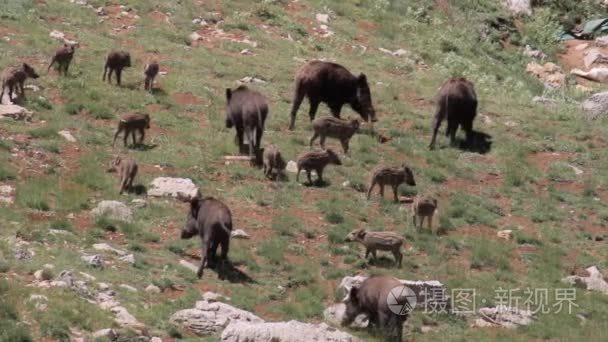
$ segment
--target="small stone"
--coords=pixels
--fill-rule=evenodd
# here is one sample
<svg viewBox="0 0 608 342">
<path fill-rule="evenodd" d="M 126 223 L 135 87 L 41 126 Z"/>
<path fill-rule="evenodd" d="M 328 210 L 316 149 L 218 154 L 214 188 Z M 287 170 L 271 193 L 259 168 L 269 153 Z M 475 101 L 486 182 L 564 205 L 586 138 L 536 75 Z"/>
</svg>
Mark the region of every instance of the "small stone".
<svg viewBox="0 0 608 342">
<path fill-rule="evenodd" d="M 330 20 L 330 15 L 328 14 L 317 13 L 316 16 L 316 20 L 319 22 L 326 24 L 328 24 Z"/>
<path fill-rule="evenodd" d="M 138 290 L 136 288 L 126 284 L 120 284 L 119 287 L 128 291 L 133 292 L 138 292 Z"/>
<path fill-rule="evenodd" d="M 96 279 L 95 277 L 87 273 L 83 272 L 79 272 L 80 275 L 88 281 L 95 281 Z"/>
<path fill-rule="evenodd" d="M 183 259 L 179 261 L 179 264 L 184 267 L 187 268 L 192 271 L 196 273 L 197 271 L 198 273 L 198 267 L 195 265 Z"/>
<path fill-rule="evenodd" d="M 512 230 L 502 230 L 498 232 L 497 231 L 497 236 L 502 239 L 507 240 L 511 240 L 512 236 Z"/>
<path fill-rule="evenodd" d="M 238 229 L 231 232 L 231 237 L 233 238 L 244 239 L 248 239 L 251 237 L 245 231 L 241 229 Z"/>
<path fill-rule="evenodd" d="M 118 201 L 108 200 L 104 200 L 99 203 L 96 208 L 91 211 L 91 214 L 96 217 L 105 216 L 111 219 L 121 221 L 128 222 L 132 222 L 132 212 L 130 208 L 123 203 Z"/>
<path fill-rule="evenodd" d="M 147 204 L 146 200 L 142 199 L 133 199 L 131 202 L 134 207 L 137 208 L 143 208 L 147 206 Z"/>
<path fill-rule="evenodd" d="M 93 255 L 91 256 L 85 255 L 81 257 L 82 260 L 91 266 L 99 268 L 103 268 L 103 259 L 101 255 Z"/>
<path fill-rule="evenodd" d="M 209 302 L 217 302 L 221 300 L 221 299 L 228 300 L 229 302 L 230 298 L 228 297 L 226 297 L 220 294 L 208 291 L 203 294 L 203 299 Z"/>
<path fill-rule="evenodd" d="M 106 283 L 101 282 L 97 284 L 97 288 L 98 287 L 100 291 L 105 291 L 110 290 L 110 285 Z"/>
<path fill-rule="evenodd" d="M 110 328 L 105 328 L 107 329 L 102 329 L 97 331 L 92 334 L 92 338 L 95 339 L 100 339 L 105 338 L 110 341 L 114 341 L 118 339 L 118 335 L 116 331 Z"/>
<path fill-rule="evenodd" d="M 49 36 L 52 38 L 56 39 L 61 40 L 65 39 L 65 34 L 62 32 L 55 30 L 54 30 L 50 32 Z"/>
<path fill-rule="evenodd" d="M 241 50 L 240 54 L 243 55 L 251 55 L 254 53 L 249 49 L 244 49 L 242 50 Z"/>
<path fill-rule="evenodd" d="M 77 141 L 71 133 L 71 132 L 66 130 L 63 130 L 58 132 L 58 134 L 64 138 L 69 142 L 75 142 Z"/>
<path fill-rule="evenodd" d="M 588 46 L 589 48 L 589 44 L 587 43 L 582 43 L 584 44 L 579 44 L 575 49 L 576 51 L 580 51 L 585 50 Z"/>
<path fill-rule="evenodd" d="M 129 254 L 124 256 L 123 256 L 119 258 L 119 260 L 130 264 L 132 265 L 135 264 L 135 259 L 133 254 Z"/>
<path fill-rule="evenodd" d="M 159 287 L 152 284 L 150 284 L 145 288 L 145 292 L 152 293 L 156 294 L 161 293 L 161 289 Z"/>
</svg>

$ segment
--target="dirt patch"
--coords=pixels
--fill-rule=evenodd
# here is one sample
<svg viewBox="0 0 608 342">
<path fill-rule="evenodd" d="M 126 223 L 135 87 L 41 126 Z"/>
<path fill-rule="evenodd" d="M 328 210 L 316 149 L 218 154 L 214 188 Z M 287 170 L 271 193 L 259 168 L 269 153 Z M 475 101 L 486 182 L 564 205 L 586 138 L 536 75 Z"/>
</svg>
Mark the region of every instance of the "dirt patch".
<svg viewBox="0 0 608 342">
<path fill-rule="evenodd" d="M 378 24 L 374 22 L 367 20 L 362 20 L 357 22 L 357 27 L 367 33 L 374 33 L 378 28 Z"/>
<path fill-rule="evenodd" d="M 103 17 L 107 23 L 111 26 L 113 31 L 119 34 L 124 34 L 135 28 L 135 24 L 139 18 L 133 10 L 129 11 L 126 11 L 119 6 L 121 5 L 111 5 L 104 8 L 108 14 L 107 16 Z"/>
<path fill-rule="evenodd" d="M 195 105 L 202 103 L 202 102 L 199 97 L 198 97 L 194 95 L 190 92 L 180 92 L 182 93 L 177 93 L 173 94 L 172 98 L 173 98 L 175 102 L 182 106 Z"/>
<path fill-rule="evenodd" d="M 553 163 L 561 161 L 567 161 L 574 156 L 572 153 L 556 152 L 540 152 L 528 156 L 528 161 L 539 170 L 546 172 Z"/>
<path fill-rule="evenodd" d="M 148 16 L 150 19 L 159 24 L 163 24 L 165 25 L 168 23 L 170 23 L 169 18 L 166 14 L 161 12 L 157 10 L 156 10 L 149 13 Z"/>
<path fill-rule="evenodd" d="M 162 112 L 167 110 L 166 106 L 165 106 L 158 104 L 149 104 L 145 106 L 145 111 L 149 113 L 155 113 Z"/>
<path fill-rule="evenodd" d="M 567 71 L 574 69 L 587 70 L 584 64 L 584 58 L 587 52 L 593 49 L 595 49 L 608 56 L 608 48 L 594 46 L 593 41 L 581 40 L 571 40 L 566 42 L 565 43 L 565 48 L 563 53 L 559 57 L 560 65 Z M 580 77 L 576 78 L 577 83 L 586 86 L 590 86 L 597 85 L 597 83 Z M 585 43 L 589 47 L 582 48 Z M 596 67 L 600 65 L 593 65 L 590 68 Z"/>
</svg>

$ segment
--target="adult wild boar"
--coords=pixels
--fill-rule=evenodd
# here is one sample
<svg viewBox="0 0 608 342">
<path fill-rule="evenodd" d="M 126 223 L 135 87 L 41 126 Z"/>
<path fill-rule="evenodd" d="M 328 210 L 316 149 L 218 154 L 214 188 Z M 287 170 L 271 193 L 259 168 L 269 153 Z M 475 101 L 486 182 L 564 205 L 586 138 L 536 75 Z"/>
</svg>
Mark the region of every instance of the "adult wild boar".
<svg viewBox="0 0 608 342">
<path fill-rule="evenodd" d="M 210 262 L 215 263 L 217 248 L 221 246 L 221 256 L 222 262 L 226 262 L 227 258 L 232 228 L 232 219 L 230 209 L 222 202 L 212 197 L 200 198 L 197 196 L 189 200 L 190 204 L 190 209 L 187 215 L 185 224 L 181 232 L 181 239 L 188 239 L 198 234 L 202 242 L 201 264 L 196 275 L 201 279 L 204 267 Z"/>
<path fill-rule="evenodd" d="M 473 122 L 476 116 L 478 102 L 473 83 L 463 78 L 453 78 L 446 81 L 440 89 L 437 98 L 437 108 L 433 123 L 433 130 L 432 139 L 429 148 L 434 149 L 437 134 L 440 126 L 443 120 L 447 118 L 447 123 L 446 136 L 450 136 L 451 145 L 454 145 L 456 132 L 460 125 L 465 132 L 467 145 L 471 145 L 473 138 L 473 132 L 472 128 Z"/>
<path fill-rule="evenodd" d="M 321 102 L 327 104 L 330 109 L 333 116 L 339 118 L 342 106 L 345 104 L 349 104 L 353 110 L 360 114 L 365 121 L 377 121 L 374 108 L 372 102 L 371 94 L 366 75 L 362 74 L 355 76 L 345 68 L 338 64 L 320 61 L 310 61 L 298 70 L 295 77 L 295 90 L 292 107 L 291 114 L 290 130 L 294 130 L 296 115 L 305 96 L 309 99 L 310 107 L 309 114 L 311 122 L 315 118 L 318 107 Z"/>
<path fill-rule="evenodd" d="M 225 116 L 225 123 L 227 128 L 235 127 L 236 131 L 236 141 L 241 152 L 243 149 L 243 135 L 245 134 L 249 143 L 249 155 L 253 161 L 258 159 L 261 141 L 267 116 L 269 110 L 266 98 L 258 92 L 242 85 L 233 90 L 226 88 L 226 96 L 227 102 Z"/>
<path fill-rule="evenodd" d="M 350 325 L 357 315 L 364 313 L 368 315 L 371 323 L 378 327 L 385 337 L 385 341 L 396 342 L 401 342 L 403 325 L 409 315 L 409 311 L 398 312 L 396 313 L 389 308 L 389 295 L 394 300 L 396 299 L 394 307 L 409 305 L 405 296 L 398 291 L 402 285 L 398 279 L 387 276 L 375 276 L 366 279 L 357 287 L 353 286 L 345 300 L 346 308 L 342 325 L 346 326 Z M 390 291 L 397 288 L 397 291 Z"/>
</svg>

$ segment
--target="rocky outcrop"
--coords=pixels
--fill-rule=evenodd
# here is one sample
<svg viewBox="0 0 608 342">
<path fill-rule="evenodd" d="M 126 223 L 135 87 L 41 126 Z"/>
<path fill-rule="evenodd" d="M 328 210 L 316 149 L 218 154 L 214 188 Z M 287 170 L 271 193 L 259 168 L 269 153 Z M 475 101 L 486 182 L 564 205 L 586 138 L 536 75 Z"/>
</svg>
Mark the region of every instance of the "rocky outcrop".
<svg viewBox="0 0 608 342">
<path fill-rule="evenodd" d="M 566 77 L 561 68 L 557 65 L 553 63 L 539 64 L 535 62 L 532 62 L 527 65 L 527 72 L 531 74 L 541 81 L 546 85 L 553 88 L 559 88 L 565 85 L 566 81 Z"/>
<path fill-rule="evenodd" d="M 585 270 L 588 275 L 584 276 L 573 275 L 562 279 L 563 282 L 572 285 L 577 285 L 575 284 L 583 285 L 587 290 L 598 291 L 604 294 L 608 294 L 608 284 L 597 267 L 595 266 L 591 266 Z"/>
<path fill-rule="evenodd" d="M 268 341 L 279 342 L 303 342 L 316 341 L 339 342 L 350 342 L 359 341 L 359 339 L 347 333 L 338 330 L 323 323 L 319 324 L 310 324 L 292 320 L 287 322 L 269 322 L 263 323 L 241 322 L 234 322 L 228 325 L 221 335 L 221 340 L 225 342 L 240 342 L 244 341 L 251 342 L 264 342 Z"/>
<path fill-rule="evenodd" d="M 497 305 L 499 306 L 480 308 L 478 311 L 480 318 L 476 319 L 473 325 L 477 327 L 502 327 L 510 329 L 516 328 L 520 326 L 525 326 L 530 324 L 534 321 L 533 312 L 528 310 L 521 310 L 513 307 L 509 307 L 502 305 Z"/>
<path fill-rule="evenodd" d="M 95 217 L 99 217 L 104 216 L 110 219 L 126 222 L 132 222 L 132 212 L 130 208 L 122 202 L 116 201 L 104 200 L 99 203 L 90 213 Z"/>
<path fill-rule="evenodd" d="M 602 92 L 594 94 L 582 103 L 581 107 L 585 118 L 588 120 L 594 120 L 598 118 L 608 112 L 608 92 Z"/>
<path fill-rule="evenodd" d="M 171 323 L 176 324 L 197 334 L 202 336 L 220 332 L 231 323 L 237 322 L 256 323 L 263 323 L 263 320 L 250 312 L 239 309 L 227 304 L 219 302 L 212 302 L 205 300 L 196 302 L 195 308 L 181 310 L 173 314 L 170 318 Z"/>
<path fill-rule="evenodd" d="M 195 185 L 191 179 L 181 178 L 160 177 L 153 180 L 147 194 L 154 197 L 172 197 L 177 198 L 180 193 L 181 196 L 192 197 L 199 195 L 199 188 Z"/>
</svg>

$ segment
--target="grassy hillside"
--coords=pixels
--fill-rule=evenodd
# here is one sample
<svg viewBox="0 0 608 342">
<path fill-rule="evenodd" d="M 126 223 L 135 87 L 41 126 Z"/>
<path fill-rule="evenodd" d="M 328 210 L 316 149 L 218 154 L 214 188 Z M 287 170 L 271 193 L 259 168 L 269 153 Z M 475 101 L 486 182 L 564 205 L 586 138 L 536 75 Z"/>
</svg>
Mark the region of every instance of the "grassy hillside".
<svg viewBox="0 0 608 342">
<path fill-rule="evenodd" d="M 477 307 L 496 303 L 496 289 L 521 289 L 538 288 L 549 289 L 549 304 L 555 304 L 555 289 L 568 287 L 559 280 L 592 264 L 608 270 L 608 177 L 607 122 L 582 120 L 573 101 L 582 96 L 571 88 L 556 94 L 558 105 L 548 108 L 532 104 L 531 97 L 544 93 L 542 84 L 524 73 L 527 60 L 520 52 L 525 43 L 542 48 L 555 61 L 561 48 L 552 39 L 564 9 L 548 1 L 531 17 L 495 24 L 508 15 L 495 1 L 357 0 L 174 1 L 136 0 L 116 2 L 88 1 L 94 7 L 104 6 L 109 16 L 98 16 L 93 9 L 61 0 L 0 0 L 0 68 L 26 61 L 42 74 L 23 105 L 36 113 L 34 123 L 6 120 L 0 121 L 0 184 L 15 187 L 14 204 L 0 204 L 0 341 L 66 341 L 71 327 L 90 332 L 112 326 L 112 315 L 66 290 L 32 288 L 33 272 L 53 263 L 55 275 L 64 269 L 86 272 L 117 289 L 120 302 L 156 336 L 197 340 L 188 332 L 171 326 L 167 320 L 174 311 L 190 307 L 207 289 L 230 296 L 233 304 L 270 320 L 321 321 L 323 308 L 336 300 L 335 289 L 342 277 L 360 272 L 390 274 L 403 279 L 441 281 L 451 288 L 476 288 Z M 374 128 L 391 140 L 381 145 L 367 127 L 352 139 L 350 156 L 342 156 L 343 166 L 327 168 L 327 187 L 309 187 L 296 183 L 292 173 L 288 182 L 268 182 L 260 170 L 242 163 L 224 164 L 223 155 L 235 154 L 234 132 L 223 127 L 224 89 L 251 75 L 267 82 L 250 84 L 268 97 L 271 107 L 263 143 L 276 143 L 289 160 L 308 149 L 310 127 L 307 102 L 300 108 L 295 132 L 287 131 L 295 70 L 308 59 L 329 59 L 368 76 L 379 121 Z M 199 241 L 178 239 L 188 206 L 175 200 L 147 199 L 147 207 L 134 210 L 133 224 L 116 223 L 116 231 L 107 231 L 108 221 L 91 219 L 90 211 L 102 199 L 116 199 L 128 204 L 142 194 L 118 195 L 118 179 L 104 170 L 115 154 L 134 157 L 141 167 L 136 183 L 146 186 L 157 176 L 193 178 L 204 194 L 221 198 L 232 210 L 236 227 L 247 231 L 251 240 L 233 240 L 229 257 L 253 282 L 222 280 L 211 270 L 201 280 L 177 263 L 184 257 L 198 264 Z M 470 328 L 464 319 L 418 312 L 411 318 L 408 339 L 424 341 L 447 340 L 605 340 L 608 329 L 608 296 L 577 288 L 574 312 L 537 314 L 538 320 L 527 328 L 512 330 Z M 428 152 L 434 93 L 446 78 L 459 75 L 474 81 L 481 105 L 475 129 L 491 136 L 491 148 L 485 155 L 453 148 L 442 134 L 436 151 Z M 402 195 L 429 194 L 439 197 L 438 235 L 414 230 L 407 210 L 387 199 L 366 201 L 364 192 L 370 171 L 378 165 L 408 163 L 414 171 L 417 187 L 401 187 Z M 394 268 L 390 256 L 366 263 L 361 246 L 342 242 L 347 233 L 356 228 L 397 231 L 407 239 L 407 251 L 402 268 Z M 153 116 L 145 147 L 130 149 L 110 145 L 119 114 L 140 111 Z M 81 43 L 67 78 L 44 72 L 58 43 L 48 35 L 54 29 Z M 106 255 L 114 263 L 102 270 L 89 267 L 79 259 L 101 241 L 136 254 L 133 267 Z M 101 82 L 105 54 L 112 49 L 130 50 L 134 65 L 123 74 L 123 88 Z M 166 74 L 156 80 L 160 89 L 153 94 L 143 92 L 143 66 L 148 58 L 157 58 Z M 35 254 L 30 260 L 15 261 L 13 249 L 21 238 Z M 49 297 L 48 310 L 39 311 L 26 299 L 39 292 Z M 329 12 L 331 36 L 325 38 L 314 15 Z M 515 237 L 508 242 L 497 237 L 498 230 L 512 229 Z M 66 142 L 56 131 L 70 130 L 78 143 Z M 158 296 L 142 290 L 151 283 L 165 290 Z M 409 51 L 405 56 L 391 56 L 378 48 Z M 186 45 L 195 30 L 204 38 L 191 46 Z M 118 288 L 125 283 L 140 289 L 136 294 Z M 205 28 L 191 21 L 200 17 L 211 25 Z M 369 341 L 378 338 L 363 332 L 352 332 Z M 50 234 L 50 228 L 68 231 L 67 235 Z M 422 333 L 421 326 L 433 324 L 432 332 Z M 349 109 L 343 110 L 343 117 L 358 116 Z M 322 105 L 318 114 L 327 116 L 330 110 Z M 133 9 L 121 16 L 121 4 Z M 340 150 L 337 142 L 330 139 L 328 145 Z M 571 165 L 583 171 L 577 175 Z"/>
</svg>

